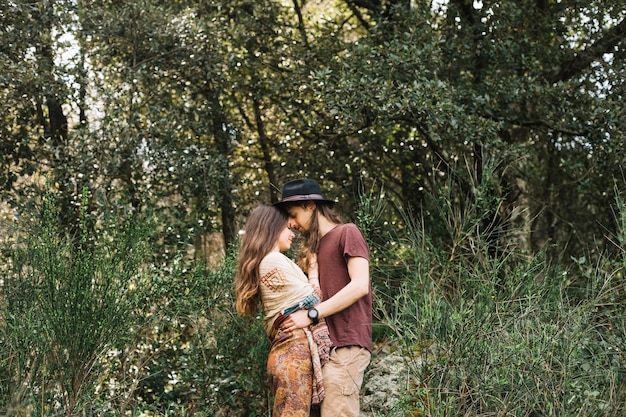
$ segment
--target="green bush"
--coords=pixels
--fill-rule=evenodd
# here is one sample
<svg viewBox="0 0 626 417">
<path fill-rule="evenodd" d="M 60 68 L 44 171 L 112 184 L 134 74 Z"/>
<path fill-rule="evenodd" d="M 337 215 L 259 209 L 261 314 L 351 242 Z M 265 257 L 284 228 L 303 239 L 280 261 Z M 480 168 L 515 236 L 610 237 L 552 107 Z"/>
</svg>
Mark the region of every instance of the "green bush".
<svg viewBox="0 0 626 417">
<path fill-rule="evenodd" d="M 228 416 L 245 417 L 270 415 L 271 394 L 265 375 L 269 344 L 262 327 L 262 318 L 244 319 L 235 314 L 232 284 L 237 253 L 233 246 L 217 265 L 207 265 L 182 254 L 161 260 L 150 246 L 153 223 L 110 212 L 96 217 L 82 209 L 79 223 L 72 234 L 61 229 L 52 196 L 45 197 L 36 212 L 24 212 L 17 227 L 5 240 L 0 302 L 0 413 L 19 416 L 87 415 L 96 416 Z M 568 267 L 555 263 L 542 253 L 530 257 L 521 247 L 509 243 L 508 237 L 516 232 L 506 220 L 486 231 L 482 226 L 493 212 L 483 205 L 497 204 L 498 198 L 468 199 L 461 213 L 442 197 L 435 220 L 440 225 L 428 230 L 419 216 L 408 214 L 391 229 L 385 214 L 386 204 L 382 196 L 363 195 L 356 218 L 372 247 L 372 280 L 375 304 L 375 340 L 393 343 L 407 359 L 409 373 L 403 394 L 383 416 L 464 416 L 487 415 L 528 416 L 622 415 L 626 410 L 624 358 L 626 334 L 623 233 L 612 238 L 622 258 L 600 256 L 575 259 Z M 625 207 L 618 198 L 622 221 Z M 476 192 L 487 194 L 493 191 L 487 187 Z"/>
<path fill-rule="evenodd" d="M 23 213 L 5 249 L 6 266 L 2 271 L 2 315 L 4 319 L 0 328 L 2 343 L 1 348 L 2 404 L 10 415 L 71 415 L 90 406 L 93 390 L 100 373 L 100 360 L 108 351 L 126 343 L 133 327 L 138 323 L 137 302 L 141 297 L 141 279 L 147 252 L 145 234 L 137 221 L 121 219 L 100 219 L 103 223 L 97 232 L 89 227 L 93 220 L 82 205 L 80 222 L 73 235 L 61 229 L 53 195 L 45 195 L 35 213 Z"/>
<path fill-rule="evenodd" d="M 269 344 L 263 330 L 261 318 L 246 321 L 234 313 L 232 286 L 236 253 L 231 251 L 217 266 L 211 267 L 180 255 L 162 264 L 154 264 L 157 257 L 151 248 L 151 232 L 158 229 L 147 220 L 127 219 L 117 213 L 99 213 L 97 218 L 82 206 L 79 222 L 70 233 L 62 228 L 54 197 L 47 194 L 35 211 L 24 211 L 12 231 L 3 252 L 6 266 L 2 269 L 0 307 L 0 413 L 28 416 L 72 415 L 86 413 L 105 416 L 152 415 L 261 416 L 267 413 L 269 398 L 265 367 Z"/>
<path fill-rule="evenodd" d="M 493 233 L 500 237 L 510 235 L 510 230 L 492 230 L 489 236 L 480 232 L 480 210 L 473 210 L 469 201 L 463 214 L 442 210 L 441 216 L 448 219 L 448 246 L 437 246 L 414 221 L 407 221 L 409 229 L 395 248 L 405 276 L 399 289 L 377 288 L 381 323 L 391 329 L 409 361 L 412 377 L 401 403 L 405 415 L 446 416 L 504 415 L 511 416 L 621 416 L 626 410 L 626 377 L 623 366 L 626 348 L 626 319 L 624 315 L 624 293 L 623 260 L 601 258 L 591 266 L 583 259 L 577 260 L 575 269 L 553 265 L 541 254 L 526 256 L 522 249 L 502 243 L 494 249 Z M 465 215 L 474 215 L 475 219 L 465 219 Z"/>
<path fill-rule="evenodd" d="M 161 311 L 161 323 L 166 317 L 169 323 L 178 323 L 177 339 L 154 359 L 156 368 L 178 370 L 178 383 L 171 389 L 169 398 L 162 398 L 168 402 L 173 401 L 191 406 L 189 412 L 199 412 L 209 416 L 240 416 L 245 417 L 265 415 L 270 386 L 266 383 L 266 365 L 269 343 L 263 329 L 261 317 L 252 320 L 239 318 L 235 312 L 232 286 L 236 253 L 231 251 L 217 266 L 210 268 L 202 263 L 181 269 L 183 262 L 172 270 L 171 285 L 168 290 L 170 301 Z M 151 382 L 163 376 L 156 375 Z"/>
<path fill-rule="evenodd" d="M 238 317 L 234 311 L 232 284 L 235 253 L 230 252 L 218 265 L 212 267 L 179 257 L 170 264 L 154 269 L 146 286 L 149 302 L 143 309 L 147 321 L 134 333 L 135 339 L 123 349 L 107 357 L 107 368 L 99 388 L 102 415 L 109 415 L 113 410 L 118 416 L 132 410 L 134 416 L 259 416 L 267 414 L 269 390 L 265 368 L 269 345 L 263 329 L 261 319 L 247 320 Z"/>
</svg>

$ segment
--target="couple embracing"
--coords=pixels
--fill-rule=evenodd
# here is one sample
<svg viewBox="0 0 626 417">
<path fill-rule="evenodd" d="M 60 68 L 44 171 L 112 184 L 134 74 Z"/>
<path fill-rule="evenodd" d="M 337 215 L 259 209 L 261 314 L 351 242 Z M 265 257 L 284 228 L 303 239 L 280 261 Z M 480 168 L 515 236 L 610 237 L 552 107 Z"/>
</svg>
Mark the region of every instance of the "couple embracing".
<svg viewBox="0 0 626 417">
<path fill-rule="evenodd" d="M 284 184 L 280 203 L 259 206 L 250 213 L 241 241 L 235 281 L 236 307 L 240 315 L 255 315 L 259 303 L 263 309 L 264 326 L 271 343 L 267 366 L 269 381 L 274 398 L 273 417 L 307 417 L 320 415 L 324 417 L 358 417 L 360 411 L 359 396 L 365 370 L 369 363 L 371 354 L 372 304 L 369 269 L 369 249 L 362 233 L 355 224 L 342 222 L 333 209 L 335 202 L 325 199 L 317 182 L 309 179 L 298 179 Z M 304 237 L 297 264 L 282 253 L 290 249 L 294 236 L 293 228 Z"/>
</svg>

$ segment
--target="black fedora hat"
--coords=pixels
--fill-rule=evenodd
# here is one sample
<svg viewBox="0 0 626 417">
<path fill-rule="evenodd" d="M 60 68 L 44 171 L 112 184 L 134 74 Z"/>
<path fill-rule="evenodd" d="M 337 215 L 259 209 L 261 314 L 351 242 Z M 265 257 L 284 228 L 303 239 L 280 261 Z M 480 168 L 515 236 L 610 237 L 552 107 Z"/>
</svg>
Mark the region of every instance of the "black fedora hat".
<svg viewBox="0 0 626 417">
<path fill-rule="evenodd" d="M 281 196 L 281 201 L 275 204 L 277 207 L 288 203 L 313 200 L 314 201 L 318 201 L 334 205 L 335 201 L 324 199 L 320 186 L 316 181 L 309 179 L 297 179 L 288 182 L 283 186 Z"/>
</svg>

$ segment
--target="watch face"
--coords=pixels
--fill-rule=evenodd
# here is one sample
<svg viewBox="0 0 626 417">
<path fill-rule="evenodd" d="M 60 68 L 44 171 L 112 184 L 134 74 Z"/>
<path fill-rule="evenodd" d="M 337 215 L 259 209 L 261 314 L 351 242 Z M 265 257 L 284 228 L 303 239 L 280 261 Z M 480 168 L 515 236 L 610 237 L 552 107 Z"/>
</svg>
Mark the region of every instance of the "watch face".
<svg viewBox="0 0 626 417">
<path fill-rule="evenodd" d="M 317 310 L 318 309 L 312 308 L 308 310 L 308 317 L 313 320 L 317 319 L 319 314 Z"/>
</svg>

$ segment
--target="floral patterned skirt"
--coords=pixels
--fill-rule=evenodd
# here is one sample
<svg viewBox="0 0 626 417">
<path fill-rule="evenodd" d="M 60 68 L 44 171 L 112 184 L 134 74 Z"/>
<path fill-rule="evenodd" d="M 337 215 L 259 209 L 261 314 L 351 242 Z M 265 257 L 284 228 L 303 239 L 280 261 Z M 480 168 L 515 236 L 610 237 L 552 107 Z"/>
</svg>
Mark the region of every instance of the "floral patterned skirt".
<svg viewBox="0 0 626 417">
<path fill-rule="evenodd" d="M 308 340 L 304 330 L 300 329 L 290 333 L 279 332 L 273 340 L 268 358 L 267 369 L 270 384 L 274 397 L 274 403 L 272 417 L 309 417 L 311 414 L 312 392 L 313 381 L 311 352 Z"/>
</svg>

